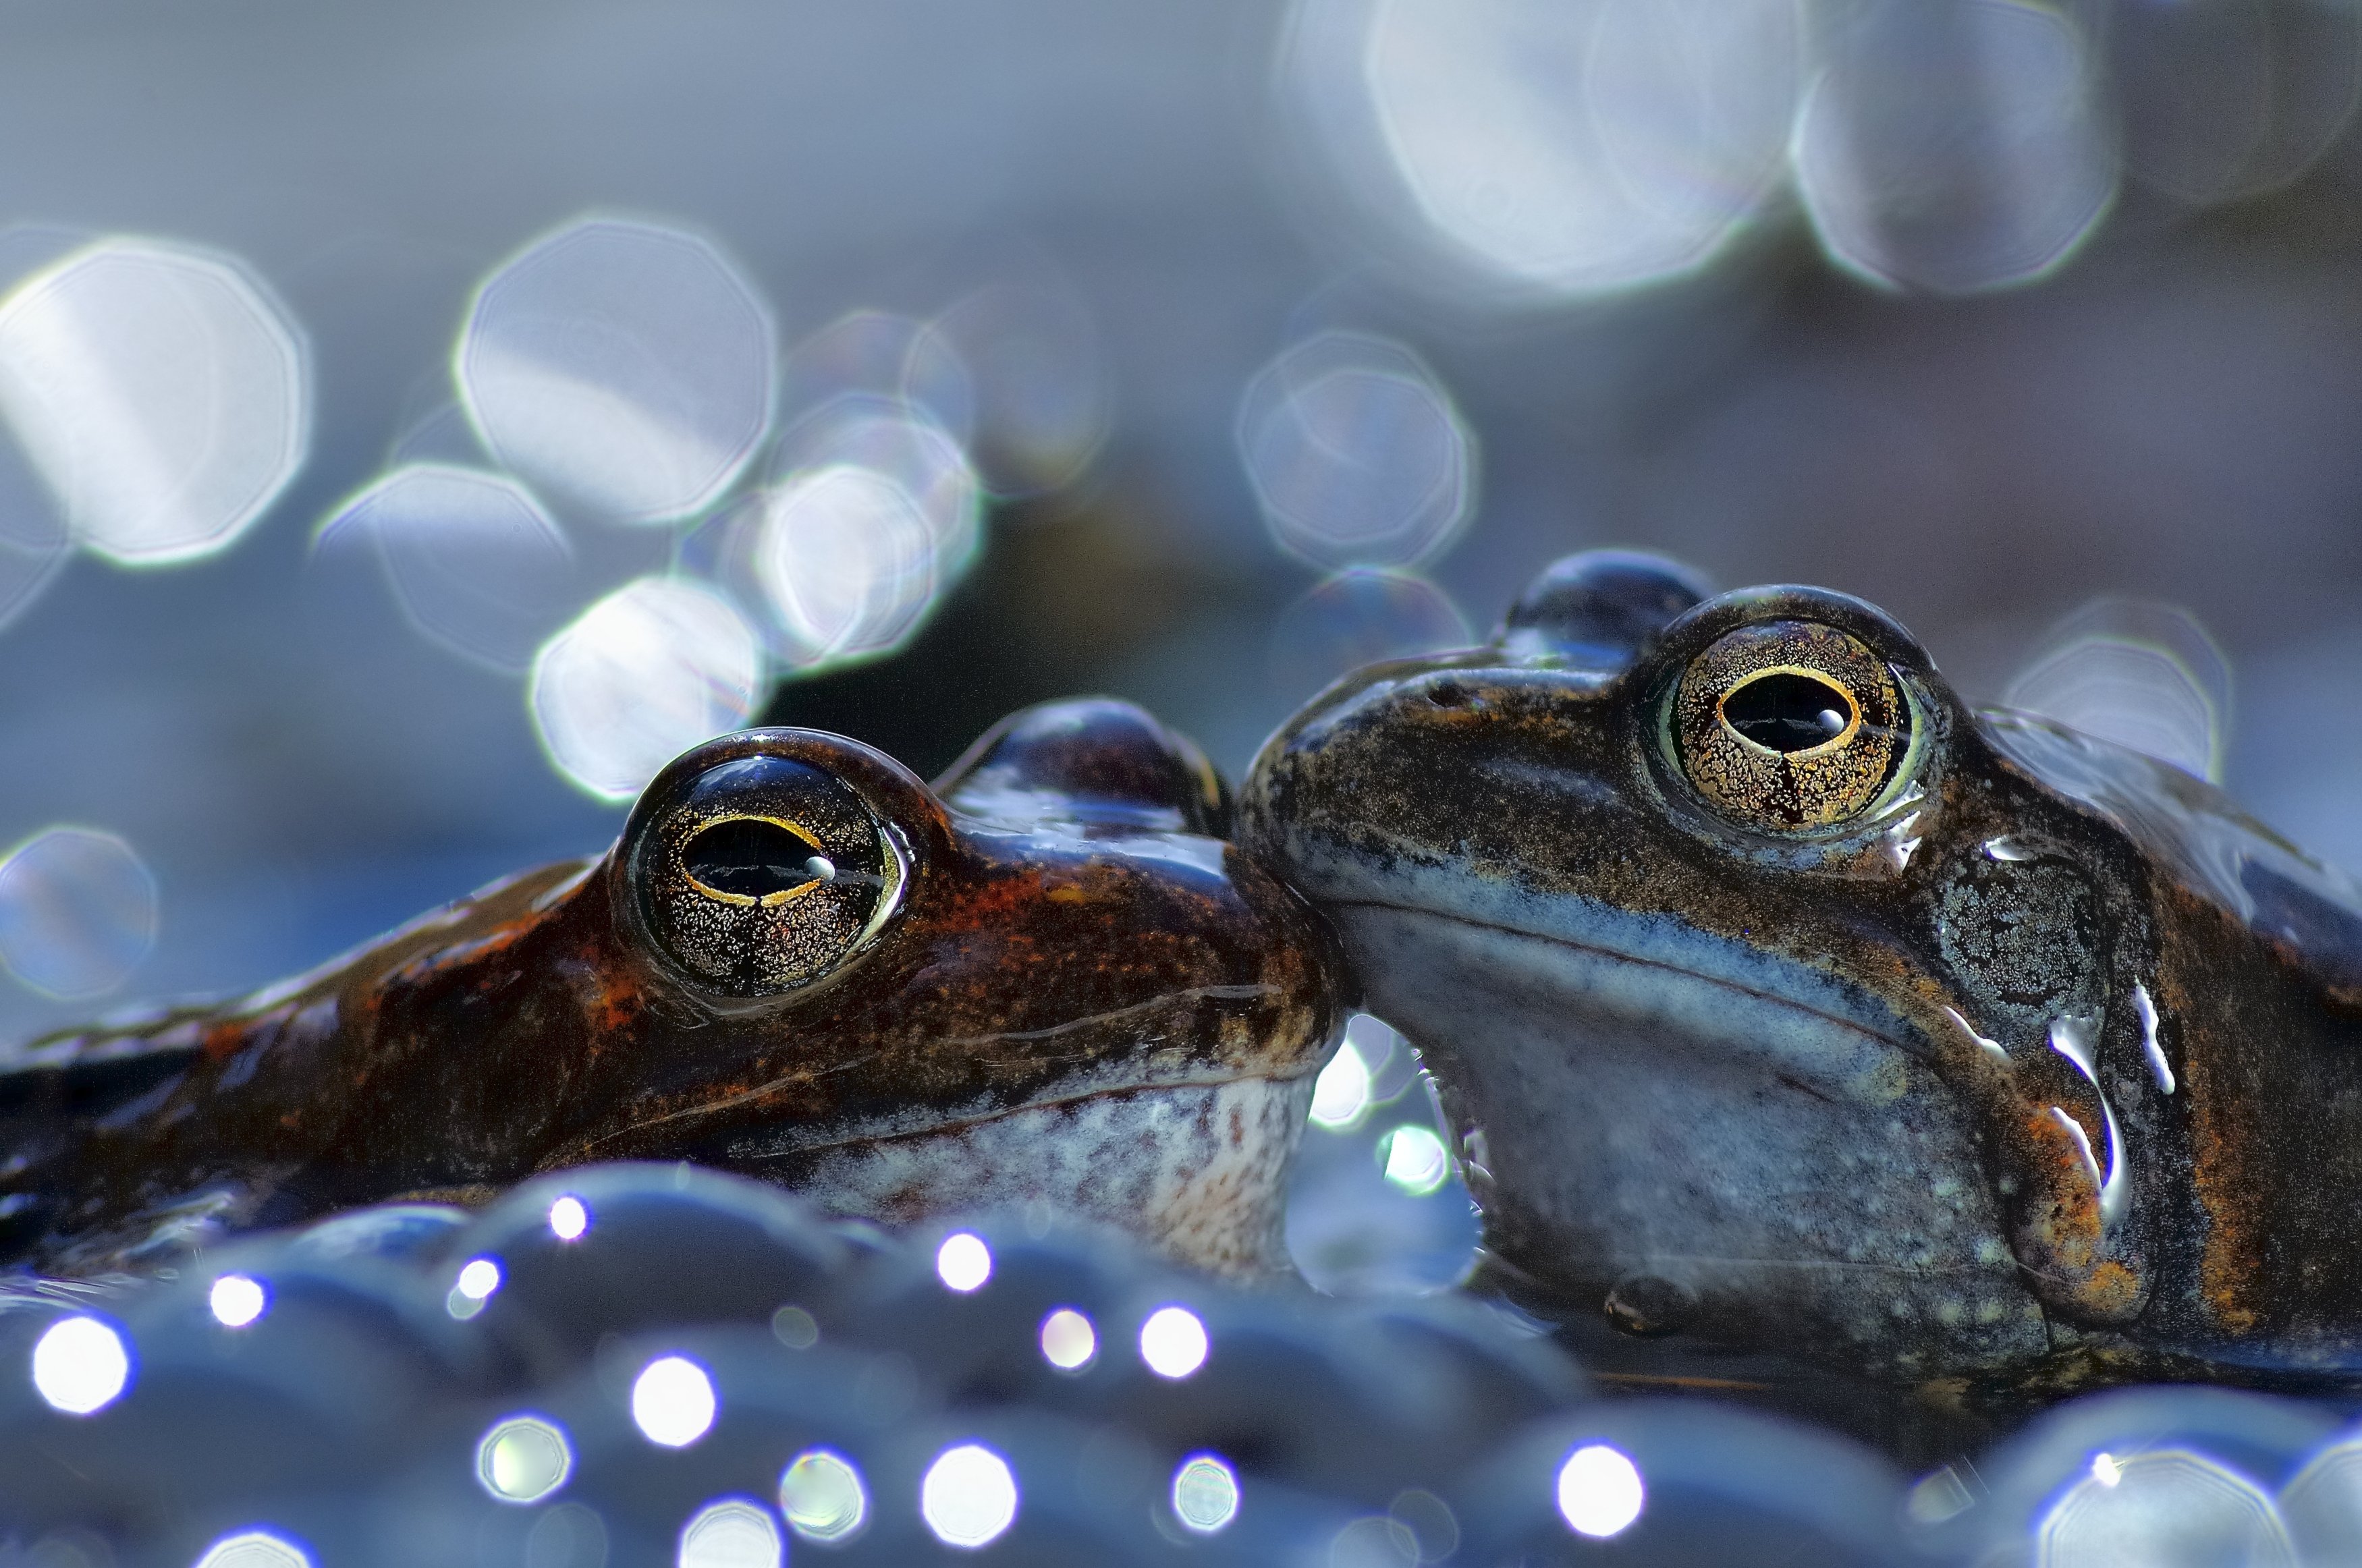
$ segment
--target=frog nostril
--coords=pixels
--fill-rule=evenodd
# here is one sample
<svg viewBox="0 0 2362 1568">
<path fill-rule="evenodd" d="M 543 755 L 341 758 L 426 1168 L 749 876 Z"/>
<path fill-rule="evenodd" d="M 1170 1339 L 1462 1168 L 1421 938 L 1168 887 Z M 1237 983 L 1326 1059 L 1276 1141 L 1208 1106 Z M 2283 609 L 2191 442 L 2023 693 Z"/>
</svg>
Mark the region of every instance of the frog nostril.
<svg viewBox="0 0 2362 1568">
<path fill-rule="evenodd" d="M 1446 679 L 1431 684 L 1427 694 L 1429 701 L 1439 708 L 1452 709 L 1468 705 L 1471 695 L 1462 684 L 1455 680 Z"/>
</svg>

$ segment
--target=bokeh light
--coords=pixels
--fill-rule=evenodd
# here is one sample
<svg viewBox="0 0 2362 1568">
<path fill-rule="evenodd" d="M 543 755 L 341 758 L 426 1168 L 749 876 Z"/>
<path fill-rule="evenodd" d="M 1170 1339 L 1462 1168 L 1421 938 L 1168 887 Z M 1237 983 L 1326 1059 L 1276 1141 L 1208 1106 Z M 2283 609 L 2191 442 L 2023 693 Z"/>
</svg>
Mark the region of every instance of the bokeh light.
<svg viewBox="0 0 2362 1568">
<path fill-rule="evenodd" d="M 775 348 L 771 315 L 755 288 L 707 240 L 651 224 L 601 218 L 577 222 L 535 242 L 481 284 L 455 353 L 455 372 L 460 397 L 488 451 L 535 486 L 617 521 L 663 522 L 689 515 L 720 496 L 755 453 L 772 420 Z"/>
<path fill-rule="evenodd" d="M 2362 1441 L 2349 1434 L 2322 1447 L 2282 1488 L 2277 1504 L 2300 1561 L 2308 1564 L 2362 1562 Z"/>
<path fill-rule="evenodd" d="M 921 1515 L 932 1532 L 948 1546 L 970 1549 L 984 1546 L 1007 1530 L 1018 1514 L 1020 1494 L 1016 1476 L 1005 1459 L 986 1446 L 972 1443 L 955 1446 L 942 1452 L 926 1470 L 921 1487 Z"/>
<path fill-rule="evenodd" d="M 1358 1125 L 1371 1106 L 1371 1077 L 1368 1066 L 1350 1039 L 1341 1043 L 1334 1055 L 1317 1077 L 1308 1115 L 1311 1124 L 1328 1131 L 1345 1131 Z"/>
<path fill-rule="evenodd" d="M 970 451 L 984 483 L 996 494 L 1015 497 L 1053 491 L 1076 481 L 1106 436 L 1110 400 L 1098 336 L 1087 308 L 1069 286 L 1032 281 L 989 284 L 955 302 L 929 326 L 931 334 L 948 344 L 966 369 L 976 401 Z"/>
<path fill-rule="evenodd" d="M 558 1240 L 570 1242 L 579 1239 L 587 1231 L 590 1224 L 590 1212 L 580 1198 L 570 1195 L 563 1195 L 551 1204 L 547 1216 L 550 1230 Z"/>
<path fill-rule="evenodd" d="M 1342 1112 L 1351 1101 L 1344 1089 L 1363 1084 L 1361 1109 L 1330 1124 L 1311 1117 L 1291 1176 L 1285 1231 L 1291 1258 L 1308 1283 L 1326 1295 L 1351 1297 L 1424 1296 L 1462 1281 L 1475 1262 L 1478 1227 L 1467 1187 L 1452 1160 L 1441 1159 L 1441 1181 L 1426 1185 L 1435 1171 L 1429 1160 L 1411 1161 L 1412 1143 L 1400 1151 L 1416 1179 L 1408 1187 L 1387 1177 L 1400 1128 L 1414 1127 L 1432 1139 L 1435 1154 L 1444 1150 L 1437 1103 L 1424 1083 L 1417 1055 L 1394 1029 L 1370 1014 L 1352 1016 L 1336 1060 L 1355 1059 L 1330 1109 Z M 1478 1164 L 1485 1135 L 1472 1129 L 1471 1158 Z M 1319 1108 L 1323 1086 L 1316 1079 L 1314 1107 Z"/>
<path fill-rule="evenodd" d="M 788 660 L 810 669 L 891 652 L 914 634 L 933 603 L 937 588 L 935 539 L 914 498 L 889 476 L 856 464 L 838 464 L 809 470 L 763 496 L 750 515 L 749 558 L 759 598 L 778 635 L 773 645 Z"/>
<path fill-rule="evenodd" d="M 0 960 L 17 979 L 37 990 L 59 997 L 94 997 L 119 987 L 151 952 L 159 931 L 160 891 L 152 873 L 127 843 L 117 835 L 88 828 L 62 826 L 47 829 L 18 845 L 0 863 Z"/>
<path fill-rule="evenodd" d="M 6 423 L 0 418 L 0 627 L 6 627 L 35 602 L 70 557 L 72 540 L 64 516 Z"/>
<path fill-rule="evenodd" d="M 31 1376 L 35 1388 L 51 1408 L 72 1415 L 90 1415 L 103 1408 L 123 1395 L 132 1377 L 133 1366 L 127 1343 L 116 1328 L 92 1316 L 79 1315 L 63 1318 L 45 1331 L 36 1343 L 31 1359 Z"/>
<path fill-rule="evenodd" d="M 1776 0 L 1309 0 L 1297 7 L 1284 78 L 1327 155 L 1359 201 L 1429 272 L 1449 266 L 1461 292 L 1568 300 L 1677 278 L 1712 259 L 1761 206 L 1779 181 L 1799 83 L 1798 12 Z"/>
<path fill-rule="evenodd" d="M 1451 1176 L 1451 1158 L 1440 1139 L 1429 1128 L 1407 1123 L 1393 1130 L 1380 1140 L 1379 1152 L 1387 1182 L 1414 1196 L 1425 1196 L 1439 1190 Z"/>
<path fill-rule="evenodd" d="M 1175 1471 L 1170 1489 L 1170 1502 L 1175 1514 L 1184 1528 L 1195 1533 L 1212 1534 L 1222 1529 L 1234 1520 L 1239 1509 L 1239 1488 L 1235 1473 L 1219 1454 L 1200 1453 L 1187 1458 Z"/>
<path fill-rule="evenodd" d="M 937 1250 L 935 1264 L 938 1276 L 946 1287 L 957 1293 L 970 1293 L 979 1288 L 990 1278 L 993 1264 L 990 1249 L 982 1238 L 970 1231 L 957 1231 L 945 1238 Z"/>
<path fill-rule="evenodd" d="M 787 1305 L 779 1308 L 771 1315 L 770 1325 L 774 1337 L 789 1348 L 800 1350 L 811 1348 L 821 1338 L 818 1322 L 810 1311 L 799 1306 Z"/>
<path fill-rule="evenodd" d="M 779 1568 L 785 1558 L 784 1541 L 767 1511 L 753 1502 L 737 1498 L 723 1498 L 702 1507 L 682 1528 L 677 1561 L 679 1568 Z"/>
<path fill-rule="evenodd" d="M 934 425 L 955 442 L 965 444 L 974 427 L 976 393 L 966 367 L 953 343 L 922 320 L 885 311 L 863 309 L 846 313 L 796 347 L 782 365 L 780 406 L 789 423 L 846 394 L 861 394 L 897 406 L 911 417 Z"/>
<path fill-rule="evenodd" d="M 217 1539 L 196 1558 L 192 1568 L 313 1568 L 313 1561 L 306 1550 L 286 1536 L 268 1529 L 241 1530 Z"/>
<path fill-rule="evenodd" d="M 523 486 L 509 478 L 474 469 L 429 463 L 400 467 L 347 502 L 318 533 L 318 547 L 330 551 L 353 543 L 373 550 L 398 605 L 414 630 L 446 648 L 504 672 L 522 671 L 538 646 L 575 606 L 579 575 L 574 552 L 564 532 Z"/>
<path fill-rule="evenodd" d="M 2294 1555 L 2272 1500 L 2251 1482 L 2211 1458 L 2187 1450 L 2169 1448 L 2109 1456 L 2106 1467 L 2095 1464 L 2053 1502 L 2035 1528 L 2036 1561 L 2043 1568 L 2080 1568 L 2080 1564 L 2153 1562 L 2294 1566 Z"/>
<path fill-rule="evenodd" d="M 0 412 L 80 544 L 122 565 L 160 566 L 191 560 L 226 549 L 259 518 L 302 466 L 308 444 L 310 395 L 304 345 L 290 317 L 255 278 L 227 258 L 153 241 L 113 237 L 68 255 L 0 300 Z"/>
<path fill-rule="evenodd" d="M 1140 1350 L 1143 1362 L 1160 1376 L 1175 1380 L 1193 1375 L 1205 1362 L 1209 1351 L 1209 1341 L 1202 1320 L 1188 1309 L 1175 1305 L 1159 1309 L 1148 1317 L 1140 1331 Z"/>
<path fill-rule="evenodd" d="M 230 1274 L 217 1277 L 209 1291 L 209 1308 L 215 1320 L 225 1327 L 242 1328 L 250 1325 L 263 1316 L 269 1302 L 268 1291 L 261 1281 L 245 1275 Z"/>
<path fill-rule="evenodd" d="M 1629 1457 L 1610 1445 L 1592 1444 L 1576 1448 L 1561 1465 L 1556 1481 L 1557 1508 L 1571 1529 L 1594 1540 L 1614 1537 L 1628 1529 L 1641 1516 L 1647 1494 L 1640 1472 Z"/>
<path fill-rule="evenodd" d="M 489 1494 L 504 1502 L 524 1504 L 536 1503 L 562 1487 L 571 1472 L 574 1456 L 562 1427 L 546 1417 L 521 1414 L 496 1422 L 480 1441 L 477 1452 L 477 1477 Z"/>
<path fill-rule="evenodd" d="M 2111 596 L 2086 604 L 2057 625 L 2003 695 L 2002 705 L 2043 715 L 2081 732 L 2116 743 L 2219 784 L 2230 722 L 2231 674 L 2226 657 L 2193 617 L 2171 605 Z"/>
<path fill-rule="evenodd" d="M 861 1531 L 867 1519 L 868 1499 L 858 1467 L 847 1457 L 828 1449 L 811 1449 L 799 1454 L 782 1470 L 778 1488 L 780 1509 L 790 1528 L 803 1539 L 832 1544 L 849 1540 Z"/>
<path fill-rule="evenodd" d="M 446 1297 L 447 1312 L 456 1320 L 466 1320 L 477 1316 L 502 1282 L 502 1273 L 497 1261 L 488 1257 L 479 1257 L 469 1261 L 459 1270 Z"/>
<path fill-rule="evenodd" d="M 903 403 L 849 392 L 806 414 L 784 431 L 772 459 L 770 486 L 693 536 L 683 555 L 742 602 L 759 610 L 766 641 L 778 658 L 810 671 L 891 653 L 913 636 L 940 597 L 968 569 L 980 546 L 980 488 L 962 449 L 941 427 Z"/>
<path fill-rule="evenodd" d="M 619 801 L 634 795 L 670 759 L 694 744 L 739 727 L 755 706 L 762 659 L 755 635 L 728 601 L 693 583 L 663 578 L 640 578 L 597 602 L 542 647 L 529 677 L 529 704 L 540 739 L 555 766 L 575 785 L 600 798 Z"/>
<path fill-rule="evenodd" d="M 717 1413 L 717 1399 L 711 1378 L 702 1367 L 682 1356 L 666 1356 L 651 1361 L 634 1382 L 631 1399 L 634 1420 L 647 1440 L 662 1446 L 679 1448 L 696 1441 L 712 1427 Z"/>
<path fill-rule="evenodd" d="M 1270 669 L 1276 690 L 1290 699 L 1308 698 L 1337 679 L 1373 663 L 1470 646 L 1475 640 L 1456 605 L 1442 589 L 1419 574 L 1393 569 L 1353 569 L 1328 577 L 1286 608 L 1275 621 L 1271 637 Z"/>
<path fill-rule="evenodd" d="M 523 1568 L 607 1568 L 610 1560 L 608 1532 L 600 1512 L 577 1501 L 542 1508 L 525 1540 Z"/>
<path fill-rule="evenodd" d="M 2064 261 L 2096 226 L 2114 192 L 2116 163 L 2094 65 L 2077 23 L 2061 11 L 2025 0 L 1876 0 L 1836 27 L 1797 124 L 1794 155 L 1797 185 L 1816 229 L 1831 259 L 1873 281 L 1945 293 L 1972 292 L 2038 278 Z"/>
<path fill-rule="evenodd" d="M 1086 1368 L 1096 1356 L 1097 1334 L 1088 1316 L 1072 1308 L 1060 1308 L 1046 1315 L 1040 1327 L 1039 1342 L 1043 1357 L 1061 1371 L 1073 1372 Z"/>
<path fill-rule="evenodd" d="M 1472 513 L 1475 442 L 1447 394 L 1416 354 L 1389 340 L 1330 330 L 1289 347 L 1251 380 L 1242 396 L 1236 430 L 1239 451 L 1266 520 L 1281 547 L 1320 569 L 1417 564 L 1446 549 Z"/>
<path fill-rule="evenodd" d="M 2252 197 L 2284 185 L 2313 165 L 2352 120 L 2362 83 L 2362 12 L 2340 0 L 2218 0 L 2214 3 L 2126 6 L 2110 8 L 2105 35 L 2111 82 L 2120 114 L 2127 173 L 2149 186 L 2193 205 Z"/>
</svg>

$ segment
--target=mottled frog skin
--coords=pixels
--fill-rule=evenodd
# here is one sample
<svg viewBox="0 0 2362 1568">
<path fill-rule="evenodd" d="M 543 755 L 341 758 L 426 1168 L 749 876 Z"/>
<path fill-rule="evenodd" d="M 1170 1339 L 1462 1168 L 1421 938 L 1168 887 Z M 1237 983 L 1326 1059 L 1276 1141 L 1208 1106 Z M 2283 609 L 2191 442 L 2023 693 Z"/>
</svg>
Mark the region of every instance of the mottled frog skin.
<svg viewBox="0 0 2362 1568">
<path fill-rule="evenodd" d="M 1240 843 L 1315 901 L 1340 933 L 1366 1005 L 1413 1040 L 1437 1080 L 1485 1225 L 1490 1278 L 1560 1316 L 1605 1312 L 1627 1332 L 1761 1349 L 1904 1383 L 1950 1378 L 2024 1386 L 2138 1375 L 2332 1377 L 2362 1373 L 2362 902 L 2353 887 L 2183 771 L 2029 715 L 1970 711 L 1902 626 L 1860 600 L 1805 587 L 1762 587 L 1710 597 L 1683 569 L 1652 557 L 1595 552 L 1553 566 L 1486 648 L 1365 668 L 1323 694 L 1267 744 L 1242 792 Z"/>
<path fill-rule="evenodd" d="M 610 1158 L 690 1159 L 773 1179 L 838 1212 L 898 1223 L 963 1209 L 1042 1203 L 1132 1230 L 1173 1257 L 1234 1276 L 1282 1270 L 1281 1185 L 1316 1072 L 1341 1027 L 1330 940 L 1299 900 L 1223 842 L 1231 802 L 1202 753 L 1130 704 L 1088 699 L 1029 709 L 995 726 L 933 790 L 888 756 L 839 735 L 788 729 L 743 732 L 692 749 L 652 781 L 608 855 L 497 882 L 321 969 L 218 1008 L 178 1008 L 50 1036 L 0 1055 L 0 1226 L 16 1262 L 64 1275 L 162 1265 L 216 1235 L 411 1193 L 470 1201 L 535 1172 Z"/>
</svg>

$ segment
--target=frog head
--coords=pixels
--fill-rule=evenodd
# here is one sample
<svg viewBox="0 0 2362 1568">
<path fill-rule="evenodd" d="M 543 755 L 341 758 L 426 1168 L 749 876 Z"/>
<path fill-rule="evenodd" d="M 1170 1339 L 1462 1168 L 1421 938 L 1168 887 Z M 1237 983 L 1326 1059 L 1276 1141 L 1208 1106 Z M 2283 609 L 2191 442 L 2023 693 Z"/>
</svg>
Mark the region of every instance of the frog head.
<svg viewBox="0 0 2362 1568">
<path fill-rule="evenodd" d="M 2145 917 L 2147 869 L 2130 839 L 2010 759 L 1898 623 L 1860 600 L 1816 589 L 1771 586 L 1711 596 L 1690 572 L 1656 558 L 1602 551 L 1546 571 L 1488 646 L 1364 668 L 1325 692 L 1267 743 L 1242 791 L 1240 842 L 1316 903 L 1337 928 L 1367 1007 L 1409 1036 L 1440 1082 L 1496 1276 L 1540 1305 L 1606 1313 L 1626 1330 L 1782 1347 L 1903 1377 L 2001 1365 L 2044 1353 L 2060 1334 L 2125 1324 L 2145 1309 L 2171 1172 L 2141 1160 L 2168 1096 L 2147 992 L 2157 943 Z"/>
</svg>

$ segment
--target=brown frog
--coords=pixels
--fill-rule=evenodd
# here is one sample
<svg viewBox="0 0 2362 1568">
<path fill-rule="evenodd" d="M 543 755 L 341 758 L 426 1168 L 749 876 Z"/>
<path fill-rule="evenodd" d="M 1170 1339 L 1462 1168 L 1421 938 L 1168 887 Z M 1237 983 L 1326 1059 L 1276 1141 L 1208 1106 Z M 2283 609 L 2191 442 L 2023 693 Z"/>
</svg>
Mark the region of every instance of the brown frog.
<svg viewBox="0 0 2362 1568">
<path fill-rule="evenodd" d="M 933 790 L 890 757 L 846 737 L 793 728 L 742 732 L 691 749 L 650 783 L 607 855 L 505 878 L 316 970 L 217 1008 L 176 1008 L 39 1039 L 0 1056 L 0 1220 L 16 1260 L 60 1274 L 153 1266 L 225 1230 L 281 1224 L 403 1194 L 474 1200 L 536 1171 L 611 1158 L 685 1158 L 768 1177 L 837 1212 L 896 1223 L 966 1209 L 1038 1203 L 1131 1230 L 1173 1257 L 1231 1276 L 1282 1270 L 1281 1188 L 1313 1080 L 1341 1025 L 1329 937 L 1298 899 L 1224 842 L 1231 801 L 1196 746 L 1129 703 L 1087 699 L 1030 708 L 996 725 Z"/>
<path fill-rule="evenodd" d="M 2194 776 L 2026 713 L 1971 712 L 1900 624 L 1862 601 L 1807 587 L 1762 587 L 1710 597 L 1691 573 L 1659 558 L 1597 552 L 1546 571 L 1488 647 L 1364 668 L 1321 695 L 1267 744 L 1242 792 L 1240 842 L 1331 918 L 1369 1008 L 1408 1035 L 1436 1076 L 1485 1223 L 1491 1279 L 1560 1317 L 1605 1314 L 1629 1333 L 1756 1348 L 1898 1381 L 1982 1379 L 2022 1386 L 2140 1375 L 2345 1379 L 2362 1364 L 2362 894 Z"/>
</svg>

